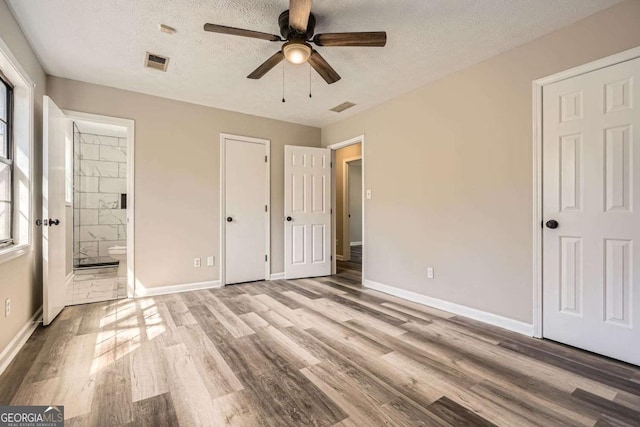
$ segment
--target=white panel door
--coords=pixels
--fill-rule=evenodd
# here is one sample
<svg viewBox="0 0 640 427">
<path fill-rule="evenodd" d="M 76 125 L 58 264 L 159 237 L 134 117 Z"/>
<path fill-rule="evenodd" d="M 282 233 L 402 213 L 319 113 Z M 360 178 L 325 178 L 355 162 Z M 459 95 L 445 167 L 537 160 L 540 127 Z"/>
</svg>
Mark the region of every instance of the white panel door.
<svg viewBox="0 0 640 427">
<path fill-rule="evenodd" d="M 329 149 L 289 146 L 285 146 L 285 204 L 284 208 L 285 220 L 285 276 L 288 279 L 331 275 L 331 154 Z"/>
<path fill-rule="evenodd" d="M 49 325 L 65 306 L 66 264 L 66 222 L 73 219 L 65 217 L 66 207 L 66 145 L 72 145 L 71 141 L 67 142 L 65 138 L 73 138 L 68 132 L 70 121 L 49 97 L 45 96 L 43 106 L 43 165 L 42 236 L 43 278 L 43 325 Z"/>
<path fill-rule="evenodd" d="M 543 90 L 543 212 L 544 216 L 543 255 L 543 333 L 544 337 L 635 364 L 640 363 L 640 236 L 640 58 L 546 86 Z"/>
<path fill-rule="evenodd" d="M 230 284 L 261 280 L 265 280 L 267 260 L 267 234 L 269 215 L 266 209 L 268 202 L 268 164 L 265 160 L 267 153 L 266 144 L 226 138 L 223 142 L 225 161 L 224 171 L 225 191 L 225 210 L 223 219 L 225 230 L 225 261 L 224 276 L 225 284 Z"/>
</svg>

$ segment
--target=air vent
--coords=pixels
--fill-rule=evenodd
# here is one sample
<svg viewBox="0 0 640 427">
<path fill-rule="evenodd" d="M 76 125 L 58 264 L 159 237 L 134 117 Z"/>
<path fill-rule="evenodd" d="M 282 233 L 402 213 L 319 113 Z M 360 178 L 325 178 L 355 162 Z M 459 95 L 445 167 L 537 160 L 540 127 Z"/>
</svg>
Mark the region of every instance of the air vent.
<svg viewBox="0 0 640 427">
<path fill-rule="evenodd" d="M 145 60 L 145 66 L 151 68 L 156 69 L 162 71 L 166 71 L 169 62 L 169 58 L 160 55 L 154 54 L 147 52 Z"/>
<path fill-rule="evenodd" d="M 330 111 L 336 112 L 339 113 L 348 109 L 356 105 L 357 104 L 355 104 L 351 102 L 345 102 L 335 107 L 330 109 Z"/>
</svg>

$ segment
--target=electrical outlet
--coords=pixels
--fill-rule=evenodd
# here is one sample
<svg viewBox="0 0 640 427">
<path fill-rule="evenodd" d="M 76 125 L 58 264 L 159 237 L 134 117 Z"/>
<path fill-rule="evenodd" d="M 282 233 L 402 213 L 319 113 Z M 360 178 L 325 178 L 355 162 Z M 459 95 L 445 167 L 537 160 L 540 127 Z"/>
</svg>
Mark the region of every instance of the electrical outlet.
<svg viewBox="0 0 640 427">
<path fill-rule="evenodd" d="M 207 266 L 209 266 L 210 267 L 215 265 L 215 257 L 213 256 L 209 256 L 207 259 Z"/>
<path fill-rule="evenodd" d="M 194 267 L 201 267 L 201 259 L 199 258 L 194 258 L 194 259 L 193 263 Z"/>
<path fill-rule="evenodd" d="M 428 267 L 427 270 L 427 278 L 430 279 L 434 279 L 434 269 L 432 267 Z"/>
<path fill-rule="evenodd" d="M 8 297 L 5 301 L 5 317 L 9 317 L 9 316 L 11 313 L 11 299 L 9 298 Z"/>
</svg>

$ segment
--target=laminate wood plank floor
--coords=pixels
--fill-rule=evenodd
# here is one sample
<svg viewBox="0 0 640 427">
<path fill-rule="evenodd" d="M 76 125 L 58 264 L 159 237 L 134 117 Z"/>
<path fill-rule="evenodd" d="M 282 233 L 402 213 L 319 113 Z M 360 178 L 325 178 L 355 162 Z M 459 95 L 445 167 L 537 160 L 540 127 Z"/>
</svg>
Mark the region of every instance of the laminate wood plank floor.
<svg viewBox="0 0 640 427">
<path fill-rule="evenodd" d="M 313 279 L 249 283 L 219 289 L 67 307 L 50 327 L 39 327 L 0 378 L 0 405 L 65 405 L 66 426 L 132 426 L 307 426 L 640 426 L 640 368 L 547 341 L 537 340 L 362 288 L 358 262 L 339 263 L 338 275 Z"/>
</svg>

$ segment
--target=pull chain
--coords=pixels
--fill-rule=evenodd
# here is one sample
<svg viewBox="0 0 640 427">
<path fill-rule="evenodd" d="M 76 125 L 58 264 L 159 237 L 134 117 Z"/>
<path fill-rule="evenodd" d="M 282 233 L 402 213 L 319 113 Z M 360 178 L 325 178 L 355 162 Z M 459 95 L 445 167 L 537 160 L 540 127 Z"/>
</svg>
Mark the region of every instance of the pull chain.
<svg viewBox="0 0 640 427">
<path fill-rule="evenodd" d="M 311 65 L 309 65 L 309 98 L 312 98 L 312 74 Z"/>
<path fill-rule="evenodd" d="M 286 102 L 285 97 L 285 64 L 283 61 L 282 72 L 282 103 L 284 103 Z"/>
</svg>

